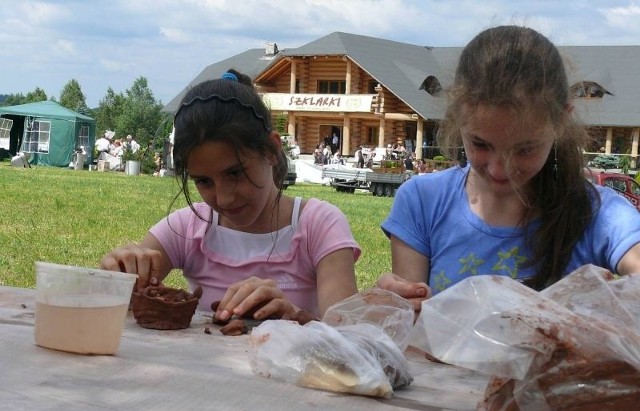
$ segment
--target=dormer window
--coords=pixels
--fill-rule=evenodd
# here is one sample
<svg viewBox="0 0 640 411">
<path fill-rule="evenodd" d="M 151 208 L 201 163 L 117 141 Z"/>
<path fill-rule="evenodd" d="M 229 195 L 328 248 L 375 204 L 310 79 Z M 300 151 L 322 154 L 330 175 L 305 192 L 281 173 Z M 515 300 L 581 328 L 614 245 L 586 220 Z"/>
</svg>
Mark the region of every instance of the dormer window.
<svg viewBox="0 0 640 411">
<path fill-rule="evenodd" d="M 570 90 L 572 95 L 577 98 L 602 98 L 606 94 L 613 95 L 610 92 L 596 82 L 588 81 L 578 82 L 571 86 Z"/>
<path fill-rule="evenodd" d="M 424 90 L 431 95 L 435 96 L 439 95 L 442 90 L 442 87 L 438 79 L 435 76 L 431 75 L 424 80 L 419 89 Z"/>
</svg>

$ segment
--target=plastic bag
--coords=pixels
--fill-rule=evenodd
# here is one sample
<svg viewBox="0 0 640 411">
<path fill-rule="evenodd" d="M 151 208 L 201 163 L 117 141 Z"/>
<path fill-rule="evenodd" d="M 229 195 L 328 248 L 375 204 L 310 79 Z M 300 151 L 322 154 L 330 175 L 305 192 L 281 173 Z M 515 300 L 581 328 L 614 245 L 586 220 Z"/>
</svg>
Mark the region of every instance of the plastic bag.
<svg viewBox="0 0 640 411">
<path fill-rule="evenodd" d="M 249 357 L 252 370 L 255 374 L 294 383 L 307 387 L 333 391 L 388 398 L 392 396 L 393 389 L 409 384 L 412 380 L 405 358 L 396 344 L 377 326 L 367 323 L 333 327 L 321 322 L 313 321 L 302 326 L 295 322 L 283 320 L 267 320 L 251 331 Z"/>
<path fill-rule="evenodd" d="M 363 323 L 370 323 L 379 327 L 388 334 L 403 352 L 407 348 L 415 316 L 413 305 L 407 300 L 392 292 L 377 288 L 373 288 L 363 291 L 339 302 L 328 308 L 321 321 L 333 326 L 338 326 Z"/>
<path fill-rule="evenodd" d="M 444 362 L 476 370 L 492 377 L 480 409 L 494 410 L 609 409 L 629 409 L 635 407 L 640 399 L 640 331 L 638 327 L 640 291 L 640 276 L 629 276 L 616 279 L 607 271 L 594 266 L 584 266 L 539 294 L 508 277 L 486 276 L 471 277 L 424 302 L 410 342 Z"/>
</svg>

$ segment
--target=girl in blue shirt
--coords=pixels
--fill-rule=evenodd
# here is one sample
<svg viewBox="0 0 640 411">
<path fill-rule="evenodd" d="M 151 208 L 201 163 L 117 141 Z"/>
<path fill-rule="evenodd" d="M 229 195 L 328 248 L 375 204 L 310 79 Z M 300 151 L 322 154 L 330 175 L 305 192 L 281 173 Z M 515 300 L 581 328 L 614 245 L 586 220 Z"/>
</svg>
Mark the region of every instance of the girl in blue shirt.
<svg viewBox="0 0 640 411">
<path fill-rule="evenodd" d="M 399 188 L 389 217 L 381 225 L 391 242 L 393 274 L 382 275 L 377 285 L 413 300 L 418 311 L 422 300 L 472 275 L 490 274 L 507 275 L 539 290 L 557 281 L 581 265 L 594 264 L 620 274 L 640 273 L 640 215 L 631 204 L 608 188 L 596 187 L 585 180 L 582 152 L 589 140 L 587 129 L 575 120 L 566 72 L 559 51 L 547 38 L 532 29 L 514 26 L 501 26 L 482 31 L 462 51 L 450 95 L 451 100 L 439 128 L 438 141 L 450 157 L 460 159 L 460 165 L 444 171 L 412 178 Z"/>
</svg>

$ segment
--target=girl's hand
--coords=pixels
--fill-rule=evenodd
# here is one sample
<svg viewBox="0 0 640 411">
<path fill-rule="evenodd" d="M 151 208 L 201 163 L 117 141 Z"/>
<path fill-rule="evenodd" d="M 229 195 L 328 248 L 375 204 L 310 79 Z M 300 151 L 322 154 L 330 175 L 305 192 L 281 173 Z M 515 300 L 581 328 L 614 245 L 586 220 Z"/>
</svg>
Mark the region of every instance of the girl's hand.
<svg viewBox="0 0 640 411">
<path fill-rule="evenodd" d="M 133 243 L 113 250 L 102 258 L 100 264 L 100 268 L 107 270 L 124 272 L 138 275 L 137 284 L 136 288 L 139 292 L 149 285 L 158 285 L 164 276 L 161 272 L 160 269 L 163 256 L 161 252 L 157 250 L 143 247 Z"/>
<path fill-rule="evenodd" d="M 300 309 L 286 299 L 282 291 L 272 279 L 251 278 L 231 285 L 227 290 L 221 301 L 215 314 L 215 318 L 222 321 L 228 321 L 233 315 L 240 316 L 251 316 L 255 319 L 259 320 L 274 317 L 280 318 L 291 315 Z"/>
<path fill-rule="evenodd" d="M 393 292 L 410 301 L 414 306 L 414 310 L 418 313 L 421 309 L 421 302 L 431 297 L 431 291 L 427 284 L 423 282 L 412 282 L 392 273 L 387 273 L 378 278 L 377 282 L 377 286 L 383 289 Z"/>
</svg>

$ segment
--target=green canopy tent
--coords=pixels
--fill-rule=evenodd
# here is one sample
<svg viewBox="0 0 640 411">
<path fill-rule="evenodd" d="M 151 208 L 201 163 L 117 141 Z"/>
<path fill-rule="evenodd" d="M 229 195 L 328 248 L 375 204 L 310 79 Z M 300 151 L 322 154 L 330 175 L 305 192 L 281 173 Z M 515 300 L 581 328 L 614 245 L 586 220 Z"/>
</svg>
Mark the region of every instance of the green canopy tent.
<svg viewBox="0 0 640 411">
<path fill-rule="evenodd" d="M 92 162 L 93 149 L 95 142 L 96 121 L 92 118 L 68 109 L 52 101 L 38 102 L 12 106 L 0 107 L 0 145 L 14 155 L 20 152 L 29 153 L 29 160 L 30 164 L 66 167 L 73 161 L 75 151 L 84 149 L 87 158 Z"/>
</svg>

